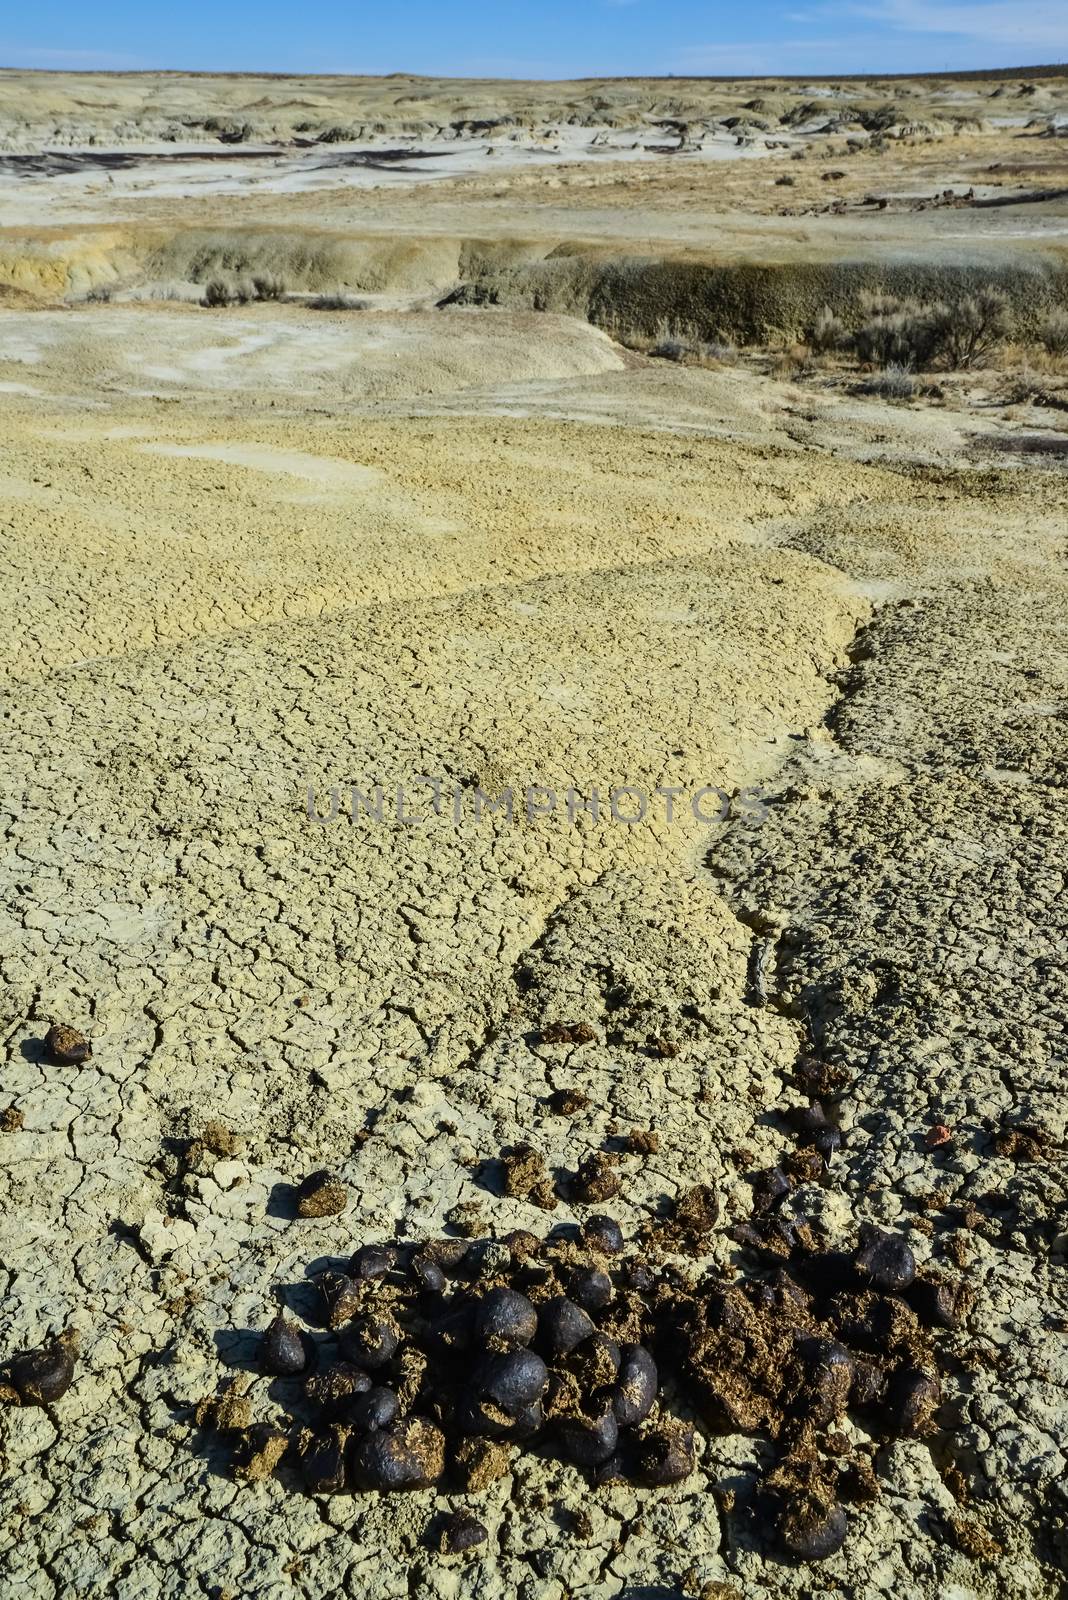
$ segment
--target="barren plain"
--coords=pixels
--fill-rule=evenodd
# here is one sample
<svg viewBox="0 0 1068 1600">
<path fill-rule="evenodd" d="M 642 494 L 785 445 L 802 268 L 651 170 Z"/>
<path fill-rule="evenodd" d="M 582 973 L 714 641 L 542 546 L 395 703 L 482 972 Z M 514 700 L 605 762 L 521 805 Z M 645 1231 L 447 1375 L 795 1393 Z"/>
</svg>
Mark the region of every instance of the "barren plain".
<svg viewBox="0 0 1068 1600">
<path fill-rule="evenodd" d="M 5 605 L 2 962 L 5 1054 L 0 1102 L 0 1592 L 29 1596 L 594 1600 L 838 1595 L 957 1600 L 1066 1593 L 1068 1438 L 1066 1092 L 1068 777 L 1068 71 L 1041 70 L 927 80 L 513 82 L 0 73 L 0 557 Z M 666 1387 L 655 1409 L 695 1424 L 694 1469 L 662 1485 L 562 1461 L 547 1427 L 477 1496 L 449 1476 L 401 1495 L 302 1480 L 300 1382 L 260 1372 L 264 1331 L 279 1308 L 325 1350 L 313 1272 L 340 1268 L 361 1245 L 574 1231 L 605 1212 L 648 1264 L 661 1322 L 676 1292 L 818 1296 L 813 1261 L 850 1260 L 873 1226 L 908 1244 L 920 1283 L 938 1292 L 937 1389 L 914 1424 L 844 1398 L 801 1441 L 821 1485 L 839 1471 L 848 1533 L 818 1562 L 789 1546 L 767 1486 L 793 1435 L 771 1411 L 732 1415 Z M 79 1339 L 73 1383 L 47 1405 L 30 1404 L 1 1364 L 64 1330 Z M 890 1332 L 857 1335 L 875 1374 L 900 1383 L 919 1314 L 885 1283 Z M 300 1216 L 298 1186 L 321 1170 L 340 1182 L 341 1211 Z M 683 1238 L 672 1219 L 696 1184 L 716 1196 L 715 1224 Z M 443 1555 L 434 1530 L 463 1509 L 483 1523 L 483 1541 Z M 43 1041 L 54 1023 L 88 1035 L 91 1057 L 63 1062 Z M 474 1289 L 498 1282 L 510 1252 L 482 1246 Z M 543 1157 L 541 1185 L 515 1180 L 515 1151 Z M 748 1323 L 723 1359 L 760 1366 Z M 604 1199 L 580 1175 L 601 1152 Z M 513 815 L 474 804 L 511 791 Z"/>
</svg>

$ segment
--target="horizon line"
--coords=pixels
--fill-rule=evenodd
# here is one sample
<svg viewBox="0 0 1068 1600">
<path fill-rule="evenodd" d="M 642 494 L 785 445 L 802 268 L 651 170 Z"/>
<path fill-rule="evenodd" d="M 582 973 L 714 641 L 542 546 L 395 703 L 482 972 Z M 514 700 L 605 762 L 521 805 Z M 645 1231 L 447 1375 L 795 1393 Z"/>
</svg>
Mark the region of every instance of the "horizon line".
<svg viewBox="0 0 1068 1600">
<path fill-rule="evenodd" d="M 950 79 L 979 80 L 999 78 L 1068 76 L 1068 62 L 999 67 L 886 72 L 821 72 L 818 68 L 803 74 L 768 72 L 724 74 L 692 73 L 583 74 L 558 77 L 537 77 L 419 73 L 399 70 L 384 73 L 326 72 L 285 72 L 251 69 L 208 69 L 168 67 L 105 68 L 83 67 L 37 67 L 0 64 L 0 73 L 32 73 L 44 76 L 78 76 L 111 77 L 169 76 L 198 78 L 294 80 L 321 79 L 381 80 L 406 79 L 430 83 L 444 81 L 463 83 L 610 83 L 643 82 L 705 83 L 762 82 L 809 83 L 824 77 L 829 82 L 896 81 Z"/>
</svg>

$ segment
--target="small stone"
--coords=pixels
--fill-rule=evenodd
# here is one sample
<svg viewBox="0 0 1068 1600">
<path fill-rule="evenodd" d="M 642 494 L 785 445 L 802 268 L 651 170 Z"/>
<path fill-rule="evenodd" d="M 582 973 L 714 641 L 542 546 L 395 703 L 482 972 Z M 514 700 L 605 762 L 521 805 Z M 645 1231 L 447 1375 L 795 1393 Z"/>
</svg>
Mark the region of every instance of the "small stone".
<svg viewBox="0 0 1068 1600">
<path fill-rule="evenodd" d="M 610 1156 L 600 1151 L 587 1156 L 580 1165 L 573 1182 L 573 1191 L 575 1199 L 582 1203 L 591 1204 L 611 1199 L 619 1193 L 621 1186 L 620 1176 Z"/>
<path fill-rule="evenodd" d="M 587 1248 L 599 1254 L 616 1255 L 622 1252 L 624 1244 L 621 1228 L 613 1218 L 598 1214 L 587 1218 L 581 1225 L 581 1234 L 583 1242 Z"/>
<path fill-rule="evenodd" d="M 848 1530 L 848 1519 L 841 1505 L 834 1502 L 827 1504 L 817 1496 L 801 1494 L 790 1500 L 780 1518 L 779 1533 L 784 1548 L 792 1555 L 803 1561 L 819 1561 L 827 1558 L 841 1548 Z"/>
<path fill-rule="evenodd" d="M 853 1258 L 855 1269 L 884 1292 L 896 1293 L 908 1288 L 915 1276 L 915 1259 L 912 1251 L 903 1237 L 866 1225 L 861 1230 L 861 1243 Z"/>
<path fill-rule="evenodd" d="M 549 1105 L 552 1112 L 557 1115 L 573 1116 L 588 1108 L 591 1103 L 589 1096 L 580 1090 L 573 1088 L 563 1088 L 554 1091 L 549 1097 Z"/>
<path fill-rule="evenodd" d="M 526 1406 L 541 1398 L 548 1383 L 548 1370 L 543 1360 L 534 1351 L 519 1349 L 492 1357 L 482 1365 L 475 1378 L 475 1387 L 480 1397 L 489 1400 L 513 1417 Z"/>
<path fill-rule="evenodd" d="M 565 1457 L 580 1466 L 594 1467 L 606 1461 L 616 1450 L 619 1432 L 617 1420 L 609 1405 L 600 1414 L 591 1418 L 580 1414 L 561 1417 L 557 1423 L 557 1434 L 561 1450 Z"/>
<path fill-rule="evenodd" d="M 77 1030 L 66 1025 L 56 1024 L 49 1028 L 44 1040 L 45 1047 L 53 1063 L 60 1065 L 75 1065 L 85 1063 L 92 1058 L 92 1047 L 88 1038 Z"/>
<path fill-rule="evenodd" d="M 474 1338 L 486 1350 L 507 1351 L 530 1344 L 538 1328 L 538 1315 L 529 1299 L 516 1290 L 502 1287 L 490 1291 L 479 1300 L 474 1310 Z"/>
<path fill-rule="evenodd" d="M 346 1486 L 345 1457 L 346 1430 L 333 1426 L 325 1433 L 306 1432 L 300 1442 L 299 1455 L 305 1490 L 309 1493 L 333 1494 L 342 1492 Z"/>
<path fill-rule="evenodd" d="M 444 1470 L 445 1440 L 441 1430 L 426 1418 L 413 1417 L 394 1424 L 391 1428 L 370 1433 L 359 1443 L 353 1457 L 353 1469 L 356 1480 L 366 1488 L 393 1491 L 428 1487 L 439 1480 Z"/>
<path fill-rule="evenodd" d="M 346 1208 L 348 1197 L 348 1188 L 339 1178 L 324 1169 L 314 1173 L 305 1178 L 298 1188 L 296 1206 L 297 1215 L 304 1219 L 320 1218 L 340 1215 Z"/>
<path fill-rule="evenodd" d="M 358 1281 L 374 1281 L 383 1277 L 396 1265 L 397 1253 L 394 1247 L 368 1244 L 360 1248 L 351 1258 L 348 1270 L 350 1277 Z"/>
<path fill-rule="evenodd" d="M 569 1298 L 586 1311 L 592 1313 L 602 1310 L 611 1302 L 614 1293 L 611 1279 L 602 1269 L 591 1267 L 584 1267 L 573 1270 L 567 1281 L 567 1293 Z"/>
<path fill-rule="evenodd" d="M 890 1427 L 898 1436 L 914 1436 L 929 1432 L 932 1418 L 941 1400 L 940 1384 L 936 1376 L 917 1367 L 905 1367 L 893 1376 L 890 1382 L 887 1400 L 887 1409 Z"/>
<path fill-rule="evenodd" d="M 79 1345 L 78 1334 L 71 1328 L 58 1335 L 49 1339 L 38 1349 L 19 1354 L 4 1365 L 2 1370 L 5 1383 L 16 1391 L 22 1406 L 44 1406 L 62 1398 L 73 1380 Z"/>
<path fill-rule="evenodd" d="M 692 1426 L 678 1422 L 668 1422 L 649 1429 L 641 1436 L 638 1447 L 638 1470 L 642 1480 L 651 1486 L 662 1486 L 682 1481 L 693 1472 L 695 1464 L 695 1438 Z"/>
<path fill-rule="evenodd" d="M 397 1394 L 387 1386 L 377 1385 L 371 1387 L 364 1393 L 354 1397 L 347 1407 L 347 1415 L 353 1426 L 361 1431 L 370 1432 L 389 1427 L 396 1421 L 400 1413 L 400 1404 Z"/>
<path fill-rule="evenodd" d="M 0 1114 L 0 1133 L 12 1133 L 20 1131 L 24 1124 L 23 1112 L 14 1106 L 10 1106 Z"/>
<path fill-rule="evenodd" d="M 485 1525 L 471 1514 L 461 1510 L 444 1518 L 438 1531 L 437 1548 L 441 1555 L 462 1554 L 486 1542 L 489 1535 Z"/>
<path fill-rule="evenodd" d="M 355 1366 L 373 1370 L 392 1359 L 400 1345 L 401 1329 L 390 1315 L 358 1317 L 348 1324 L 341 1333 L 338 1344 L 341 1355 Z"/>
<path fill-rule="evenodd" d="M 347 1274 L 328 1271 L 317 1275 L 315 1282 L 323 1300 L 326 1324 L 332 1331 L 342 1327 L 356 1315 L 364 1304 L 364 1298 L 357 1283 Z"/>
<path fill-rule="evenodd" d="M 309 1352 L 305 1335 L 296 1324 L 287 1319 L 283 1311 L 279 1311 L 265 1332 L 260 1353 L 260 1363 L 262 1371 L 272 1376 L 291 1376 L 304 1372 L 309 1363 Z"/>
<path fill-rule="evenodd" d="M 505 1273 L 511 1265 L 511 1253 L 506 1243 L 492 1238 L 474 1241 L 465 1260 L 465 1270 L 473 1279 L 482 1279 L 493 1278 Z"/>
<path fill-rule="evenodd" d="M 621 1427 L 636 1425 L 646 1419 L 656 1398 L 659 1380 L 657 1367 L 650 1353 L 641 1345 L 630 1343 L 621 1346 L 621 1356 L 617 1380 L 612 1390 L 612 1403 L 614 1414 Z"/>
<path fill-rule="evenodd" d="M 539 1043 L 546 1044 L 581 1045 L 595 1040 L 597 1036 L 596 1030 L 589 1024 L 584 1022 L 570 1023 L 556 1022 L 547 1025 L 540 1030 Z"/>
<path fill-rule="evenodd" d="M 542 1304 L 538 1311 L 538 1341 L 550 1360 L 569 1354 L 580 1343 L 596 1331 L 593 1323 L 586 1311 L 563 1295 L 559 1295 Z"/>
</svg>

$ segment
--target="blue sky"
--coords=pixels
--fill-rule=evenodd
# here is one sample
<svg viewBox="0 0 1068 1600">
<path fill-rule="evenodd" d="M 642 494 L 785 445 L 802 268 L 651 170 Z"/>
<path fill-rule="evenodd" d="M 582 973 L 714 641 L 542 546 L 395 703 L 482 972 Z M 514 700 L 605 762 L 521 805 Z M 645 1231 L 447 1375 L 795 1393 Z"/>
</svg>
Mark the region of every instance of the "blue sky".
<svg viewBox="0 0 1068 1600">
<path fill-rule="evenodd" d="M 329 0 L 302 5 L 290 0 L 181 0 L 146 5 L 144 0 L 42 0 L 0 16 L 0 65 L 74 69 L 184 68 L 202 70 L 375 73 L 406 70 L 430 75 L 538 77 L 644 74 L 820 74 L 937 70 L 1068 61 L 1068 0 L 806 0 L 537 0 L 460 0 L 406 0 L 406 4 Z"/>
</svg>

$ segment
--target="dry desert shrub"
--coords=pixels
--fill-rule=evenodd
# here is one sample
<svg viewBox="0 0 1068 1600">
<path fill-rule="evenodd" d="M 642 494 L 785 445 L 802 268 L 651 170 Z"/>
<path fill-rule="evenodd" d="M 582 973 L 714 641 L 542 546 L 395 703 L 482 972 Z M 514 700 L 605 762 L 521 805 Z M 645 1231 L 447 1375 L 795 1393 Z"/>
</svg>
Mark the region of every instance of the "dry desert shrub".
<svg viewBox="0 0 1068 1600">
<path fill-rule="evenodd" d="M 991 358 L 1013 333 L 1013 318 L 1007 298 L 997 290 L 984 288 L 955 302 L 920 303 L 884 297 L 870 297 L 866 307 L 867 319 L 853 334 L 853 347 L 860 362 L 881 368 L 896 366 L 911 370 L 922 370 L 940 364 L 950 369 L 969 368 Z"/>
<path fill-rule="evenodd" d="M 935 324 L 940 356 L 951 369 L 972 367 L 991 357 L 1013 333 L 1013 317 L 1007 297 L 996 289 L 982 289 L 950 306 L 937 308 Z"/>
<path fill-rule="evenodd" d="M 849 342 L 849 333 L 844 321 L 825 305 L 818 315 L 808 338 L 808 345 L 815 353 L 826 353 L 844 348 Z"/>
<path fill-rule="evenodd" d="M 1068 355 L 1068 310 L 1057 307 L 1046 314 L 1040 323 L 1037 331 L 1038 341 L 1049 355 L 1054 356 Z"/>
<path fill-rule="evenodd" d="M 906 368 L 924 367 L 930 364 L 937 353 L 938 341 L 935 320 L 939 307 L 882 296 L 869 296 L 865 303 L 866 320 L 855 330 L 852 341 L 856 355 L 862 363 L 881 369 L 891 366 Z"/>
</svg>

